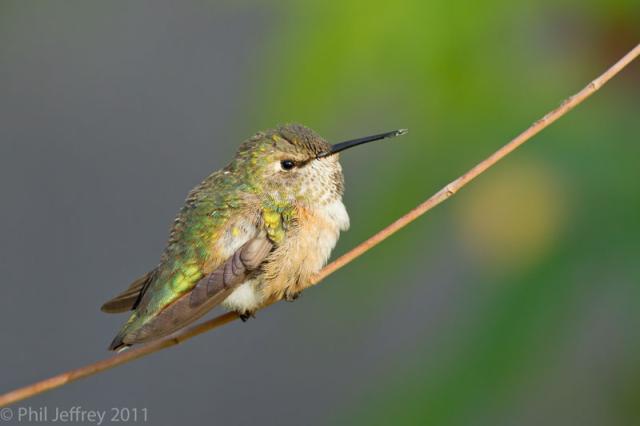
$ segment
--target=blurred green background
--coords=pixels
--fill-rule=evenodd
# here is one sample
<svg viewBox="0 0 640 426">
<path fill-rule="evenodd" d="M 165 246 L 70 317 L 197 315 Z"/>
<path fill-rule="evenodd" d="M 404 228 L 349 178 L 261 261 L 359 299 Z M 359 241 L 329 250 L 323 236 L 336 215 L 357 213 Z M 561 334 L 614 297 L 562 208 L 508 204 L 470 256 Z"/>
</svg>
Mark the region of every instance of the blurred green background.
<svg viewBox="0 0 640 426">
<path fill-rule="evenodd" d="M 403 139 L 351 151 L 343 156 L 352 229 L 340 239 L 337 256 L 397 218 L 475 164 L 582 87 L 640 41 L 640 4 L 636 1 L 385 1 L 193 2 L 3 2 L 0 7 L 0 84 L 5 206 L 12 206 L 4 219 L 3 268 L 3 334 L 19 344 L 3 349 L 3 389 L 99 358 L 122 319 L 101 316 L 97 306 L 157 260 L 171 218 L 189 188 L 210 171 L 224 166 L 240 142 L 258 130 L 289 122 L 305 123 L 333 142 L 402 127 L 411 129 Z M 640 89 L 640 64 L 635 63 L 589 100 L 441 206 L 304 295 L 298 303 L 277 306 L 246 325 L 234 325 L 183 346 L 35 399 L 34 405 L 147 406 L 155 424 L 199 424 L 210 418 L 213 424 L 501 425 L 640 425 Z M 46 280 L 33 281 L 23 272 L 38 270 L 41 256 L 50 262 Z M 25 223 L 24 215 L 35 211 L 39 218 Z M 27 179 L 38 171 L 45 176 L 33 183 Z M 107 221 L 112 230 L 96 235 Z M 62 304 L 71 312 L 59 318 Z"/>
</svg>

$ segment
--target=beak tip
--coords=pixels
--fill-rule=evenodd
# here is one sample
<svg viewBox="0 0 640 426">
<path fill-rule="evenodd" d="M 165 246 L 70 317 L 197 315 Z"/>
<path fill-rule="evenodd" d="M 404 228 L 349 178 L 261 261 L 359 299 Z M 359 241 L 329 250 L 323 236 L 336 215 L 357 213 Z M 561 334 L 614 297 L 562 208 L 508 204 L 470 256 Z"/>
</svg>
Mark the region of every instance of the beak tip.
<svg viewBox="0 0 640 426">
<path fill-rule="evenodd" d="M 366 137 L 347 141 L 336 144 L 333 145 L 328 151 L 322 152 L 316 155 L 316 159 L 324 158 L 342 151 L 351 147 L 370 142 L 404 135 L 408 133 L 408 129 L 400 129 L 389 132 Z"/>
</svg>

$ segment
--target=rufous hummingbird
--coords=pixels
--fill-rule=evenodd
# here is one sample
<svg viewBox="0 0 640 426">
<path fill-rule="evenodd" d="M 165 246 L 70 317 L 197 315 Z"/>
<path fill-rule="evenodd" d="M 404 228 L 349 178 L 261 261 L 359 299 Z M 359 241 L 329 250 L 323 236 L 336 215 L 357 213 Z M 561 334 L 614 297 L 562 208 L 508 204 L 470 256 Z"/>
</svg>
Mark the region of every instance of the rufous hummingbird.
<svg viewBox="0 0 640 426">
<path fill-rule="evenodd" d="M 407 130 L 398 130 L 331 145 L 312 130 L 301 125 L 293 124 L 257 133 L 241 145 L 233 161 L 226 167 L 210 175 L 190 192 L 172 227 L 168 243 L 158 266 L 132 283 L 128 289 L 102 306 L 104 312 L 114 313 L 132 310 L 132 315 L 110 345 L 112 351 L 167 335 L 191 323 L 219 304 L 237 312 L 244 321 L 268 301 L 281 299 L 292 300 L 298 296 L 305 283 L 326 264 L 341 232 L 349 228 L 349 217 L 342 201 L 344 181 L 338 153 L 352 146 L 405 134 Z"/>
</svg>

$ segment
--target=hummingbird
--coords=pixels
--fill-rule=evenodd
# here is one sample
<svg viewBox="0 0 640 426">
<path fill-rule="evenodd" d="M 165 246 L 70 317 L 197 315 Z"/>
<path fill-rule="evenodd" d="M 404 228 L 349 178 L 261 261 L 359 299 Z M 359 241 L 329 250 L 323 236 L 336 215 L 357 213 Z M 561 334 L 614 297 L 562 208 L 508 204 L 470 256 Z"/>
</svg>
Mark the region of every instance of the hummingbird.
<svg viewBox="0 0 640 426">
<path fill-rule="evenodd" d="M 171 229 L 167 245 L 157 266 L 134 282 L 123 292 L 103 305 L 101 310 L 108 313 L 133 312 L 111 344 L 109 350 L 118 350 L 165 336 L 183 328 L 219 305 L 237 313 L 244 322 L 269 301 L 284 299 L 290 301 L 295 300 L 311 277 L 325 266 L 341 232 L 349 229 L 350 219 L 343 203 L 344 179 L 338 153 L 355 146 L 405 134 L 405 129 L 378 134 L 331 145 L 314 131 L 300 124 L 290 124 L 257 133 L 241 144 L 234 158 L 228 166 L 209 175 L 190 192 Z"/>
</svg>

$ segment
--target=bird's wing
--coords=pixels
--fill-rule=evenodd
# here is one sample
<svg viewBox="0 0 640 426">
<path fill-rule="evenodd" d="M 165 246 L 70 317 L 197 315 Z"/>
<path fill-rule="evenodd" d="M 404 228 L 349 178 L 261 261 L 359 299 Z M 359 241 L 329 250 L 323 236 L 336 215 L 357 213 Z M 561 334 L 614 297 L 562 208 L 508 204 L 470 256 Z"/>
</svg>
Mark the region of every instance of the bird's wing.
<svg viewBox="0 0 640 426">
<path fill-rule="evenodd" d="M 200 309 L 204 306 L 207 310 L 218 304 L 223 300 L 239 285 L 245 282 L 253 271 L 257 270 L 272 250 L 274 244 L 264 234 L 247 242 L 214 271 L 199 280 L 189 294 L 188 307 L 185 299 L 185 309 L 196 310 Z"/>
<path fill-rule="evenodd" d="M 246 243 L 214 271 L 201 278 L 189 292 L 184 294 L 166 306 L 159 312 L 137 327 L 131 327 L 129 322 L 111 344 L 110 349 L 116 350 L 125 345 L 146 341 L 169 334 L 191 323 L 219 304 L 231 294 L 235 288 L 247 280 L 251 273 L 259 268 L 273 248 L 273 244 L 266 236 L 266 234 L 252 239 Z"/>
</svg>

